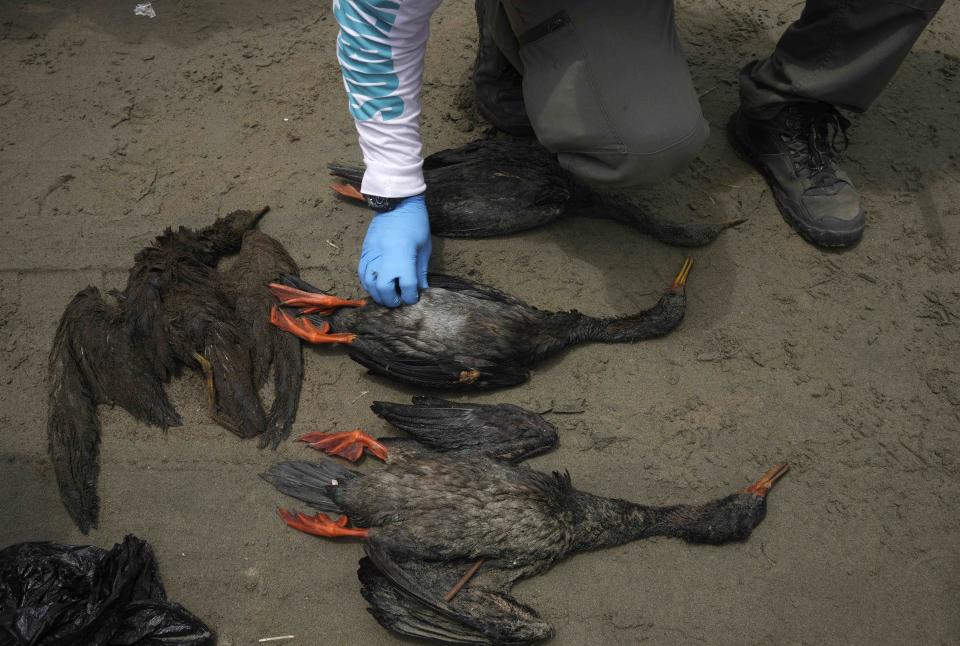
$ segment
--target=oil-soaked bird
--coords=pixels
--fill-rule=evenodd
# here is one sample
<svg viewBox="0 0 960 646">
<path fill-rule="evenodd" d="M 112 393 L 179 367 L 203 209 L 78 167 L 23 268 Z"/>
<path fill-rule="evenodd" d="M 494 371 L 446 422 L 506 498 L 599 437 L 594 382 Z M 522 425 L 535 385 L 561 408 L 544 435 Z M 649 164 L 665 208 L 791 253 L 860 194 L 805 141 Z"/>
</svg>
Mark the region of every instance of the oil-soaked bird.
<svg viewBox="0 0 960 646">
<path fill-rule="evenodd" d="M 436 236 L 478 238 L 510 234 L 542 226 L 563 217 L 578 216 L 616 220 L 634 227 L 667 244 L 691 247 L 709 244 L 725 229 L 740 223 L 743 219 L 720 224 L 704 222 L 672 222 L 652 215 L 623 195 L 599 192 L 580 182 L 560 166 L 555 156 L 534 140 L 503 138 L 477 140 L 459 148 L 436 152 L 424 159 L 423 172 L 427 188 L 425 197 L 432 231 Z M 362 168 L 332 163 L 329 168 L 336 180 L 332 188 L 343 196 L 363 202 L 364 198 L 359 190 L 363 175 Z"/>
<path fill-rule="evenodd" d="M 471 406 L 423 398 L 410 405 L 375 403 L 374 411 L 416 439 L 373 438 L 360 431 L 334 434 L 314 433 L 300 438 L 325 452 L 357 460 L 364 449 L 386 462 L 386 468 L 365 475 L 331 462 L 288 461 L 273 466 L 262 476 L 280 491 L 310 504 L 321 513 L 311 516 L 279 509 L 282 520 L 297 530 L 324 537 L 352 537 L 364 540 L 367 557 L 361 560 L 358 576 L 371 613 L 384 627 L 402 635 L 450 643 L 477 644 L 522 644 L 550 638 L 554 630 L 536 611 L 509 594 L 516 581 L 542 573 L 566 556 L 654 536 L 676 537 L 694 543 L 718 544 L 747 538 L 766 515 L 766 494 L 789 467 L 784 463 L 773 468 L 752 485 L 707 503 L 650 506 L 592 495 L 574 488 L 569 474 L 538 472 L 518 464 L 525 456 L 551 447 L 557 440 L 553 428 L 525 410 L 521 428 L 505 421 L 502 406 Z M 329 514 L 342 514 L 336 521 Z"/>
<path fill-rule="evenodd" d="M 123 292 L 111 292 L 116 302 L 107 302 L 96 287 L 85 288 L 72 299 L 59 323 L 49 360 L 48 448 L 66 509 L 84 534 L 99 521 L 97 486 L 100 427 L 97 404 L 118 404 L 140 421 L 164 428 L 180 425 L 181 419 L 165 394 L 163 384 L 185 366 L 204 372 L 210 415 L 216 422 L 243 438 L 262 434 L 262 443 L 275 445 L 290 430 L 295 414 L 303 370 L 299 344 L 293 344 L 267 322 L 273 297 L 266 285 L 281 276 L 298 274 L 297 266 L 277 242 L 251 229 L 267 210 L 237 211 L 201 230 L 168 230 L 138 254 Z M 273 362 L 278 394 L 268 417 L 256 392 Z M 222 274 L 214 267 L 222 257 L 240 251 L 231 270 Z"/>
<path fill-rule="evenodd" d="M 429 288 L 421 292 L 419 303 L 393 309 L 363 300 L 344 300 L 327 294 L 297 278 L 270 286 L 281 303 L 270 315 L 274 324 L 311 343 L 346 343 L 351 358 L 374 373 L 425 388 L 474 389 L 509 386 L 527 381 L 532 365 L 573 345 L 588 341 L 615 343 L 634 342 L 667 334 L 681 323 L 686 309 L 685 285 L 693 261 L 688 257 L 670 287 L 653 307 L 633 315 L 600 319 L 575 311 L 545 312 L 497 289 L 449 276 L 429 275 Z"/>
<path fill-rule="evenodd" d="M 299 403 L 303 374 L 301 344 L 295 337 L 280 332 L 269 320 L 275 300 L 268 285 L 286 276 L 299 276 L 299 267 L 280 242 L 263 232 L 251 230 L 244 235 L 242 247 L 232 266 L 223 272 L 225 292 L 234 305 L 237 325 L 250 351 L 254 386 L 258 391 L 267 380 L 272 367 L 274 375 L 274 400 L 267 416 L 265 429 L 260 436 L 259 446 L 274 448 L 289 435 Z"/>
</svg>

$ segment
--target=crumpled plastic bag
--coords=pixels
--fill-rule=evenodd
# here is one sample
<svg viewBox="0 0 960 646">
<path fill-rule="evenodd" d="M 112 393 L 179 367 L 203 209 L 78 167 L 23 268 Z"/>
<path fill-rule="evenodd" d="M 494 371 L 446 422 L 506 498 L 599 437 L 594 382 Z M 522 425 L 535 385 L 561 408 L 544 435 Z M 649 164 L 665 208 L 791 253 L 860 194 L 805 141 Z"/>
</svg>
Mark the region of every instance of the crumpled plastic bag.
<svg viewBox="0 0 960 646">
<path fill-rule="evenodd" d="M 0 551 L 0 646 L 211 646 L 216 642 L 213 631 L 183 607 L 167 599 L 159 574 L 156 560 L 150 545 L 132 534 L 109 551 L 93 546 L 74 546 L 48 542 L 34 542 L 15 544 Z"/>
</svg>

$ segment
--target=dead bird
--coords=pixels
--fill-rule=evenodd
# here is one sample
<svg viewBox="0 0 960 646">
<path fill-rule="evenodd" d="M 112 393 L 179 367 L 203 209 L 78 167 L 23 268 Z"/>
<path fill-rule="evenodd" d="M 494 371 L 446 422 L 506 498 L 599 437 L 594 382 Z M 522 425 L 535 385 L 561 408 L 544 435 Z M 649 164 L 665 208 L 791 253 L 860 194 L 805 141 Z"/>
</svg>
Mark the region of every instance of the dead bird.
<svg viewBox="0 0 960 646">
<path fill-rule="evenodd" d="M 269 284 L 286 276 L 299 277 L 299 267 L 279 241 L 257 230 L 250 230 L 244 236 L 241 249 L 231 267 L 222 273 L 225 291 L 235 308 L 237 325 L 251 353 L 251 363 L 254 387 L 258 390 L 264 385 L 272 369 L 274 376 L 274 399 L 267 417 L 265 430 L 260 435 L 259 446 L 275 448 L 288 436 L 296 415 L 303 379 L 303 366 L 301 344 L 295 337 L 280 332 L 270 321 L 270 313 L 275 303 Z"/>
<path fill-rule="evenodd" d="M 180 425 L 181 419 L 164 392 L 164 383 L 186 367 L 204 372 L 210 417 L 241 438 L 262 435 L 262 444 L 276 444 L 288 431 L 295 415 L 302 372 L 301 351 L 266 323 L 272 298 L 266 284 L 284 275 L 297 274 L 297 267 L 278 243 L 251 229 L 267 210 L 237 211 L 201 230 L 168 230 L 136 256 L 124 290 L 111 292 L 115 302 L 106 301 L 96 287 L 88 287 L 77 294 L 66 308 L 56 333 L 48 364 L 48 448 L 65 506 L 83 533 L 98 525 L 99 505 L 97 490 L 100 425 L 96 408 L 100 404 L 119 405 L 140 421 L 163 428 Z M 278 386 L 284 385 L 268 417 L 256 392 L 274 362 Z M 239 252 L 233 268 L 224 274 L 214 267 L 222 257 Z"/>
<path fill-rule="evenodd" d="M 528 455 L 552 447 L 557 437 L 547 423 L 537 424 L 535 414 L 526 412 L 523 432 L 504 427 L 501 406 L 473 406 L 422 398 L 411 406 L 378 402 L 372 407 L 377 414 L 411 434 L 414 439 L 373 438 L 360 431 L 334 434 L 316 433 L 300 438 L 326 453 L 356 459 L 364 449 L 386 462 L 386 469 L 362 474 L 330 461 L 290 461 L 275 465 L 262 476 L 280 491 L 310 504 L 321 513 L 311 516 L 280 509 L 279 514 L 288 526 L 317 536 L 361 538 L 367 556 L 361 560 L 358 575 L 370 612 L 382 626 L 401 635 L 449 643 L 480 644 L 523 644 L 550 638 L 554 630 L 536 611 L 509 594 L 515 582 L 542 573 L 567 556 L 654 536 L 676 537 L 692 543 L 718 544 L 747 539 L 766 515 L 766 495 L 789 466 L 778 464 L 752 485 L 706 503 L 651 506 L 592 495 L 574 488 L 569 473 L 541 473 L 518 464 Z M 328 514 L 342 514 L 333 521 Z"/>
<path fill-rule="evenodd" d="M 685 284 L 693 261 L 688 257 L 671 285 L 654 306 L 631 316 L 601 319 L 574 312 L 545 312 L 497 289 L 458 278 L 434 274 L 428 277 L 429 288 L 421 292 L 419 303 L 393 309 L 363 300 L 347 301 L 324 293 L 301 279 L 291 278 L 270 286 L 281 303 L 270 315 L 274 324 L 311 343 L 339 343 L 348 345 L 350 357 L 374 373 L 424 388 L 471 389 L 511 386 L 528 380 L 530 367 L 570 346 L 587 341 L 614 343 L 634 342 L 667 334 L 681 324 L 686 308 Z"/>
<path fill-rule="evenodd" d="M 427 188 L 425 195 L 432 231 L 436 236 L 478 238 L 511 234 L 542 226 L 564 217 L 577 216 L 615 220 L 632 226 L 667 244 L 688 247 L 700 246 L 710 243 L 725 229 L 740 223 L 742 219 L 719 224 L 704 222 L 674 222 L 654 216 L 621 194 L 599 192 L 580 182 L 560 166 L 555 156 L 533 140 L 505 138 L 476 140 L 459 148 L 436 152 L 424 159 L 423 172 Z M 361 201 L 365 198 L 359 191 L 364 169 L 348 165 L 332 164 L 328 167 L 336 181 L 331 187 L 343 196 Z"/>
</svg>

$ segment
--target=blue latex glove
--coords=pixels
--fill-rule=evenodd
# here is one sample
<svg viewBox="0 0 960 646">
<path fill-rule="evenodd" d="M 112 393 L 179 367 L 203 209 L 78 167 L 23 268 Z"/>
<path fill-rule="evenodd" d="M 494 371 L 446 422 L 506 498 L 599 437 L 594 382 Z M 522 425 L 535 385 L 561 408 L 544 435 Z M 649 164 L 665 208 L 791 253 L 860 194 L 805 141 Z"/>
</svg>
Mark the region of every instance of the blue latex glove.
<svg viewBox="0 0 960 646">
<path fill-rule="evenodd" d="M 389 307 L 416 303 L 419 299 L 419 289 L 427 288 L 427 266 L 432 249 L 429 221 L 424 196 L 420 195 L 403 199 L 396 208 L 388 212 L 376 214 L 371 221 L 362 246 L 358 272 L 362 286 L 377 303 Z"/>
</svg>

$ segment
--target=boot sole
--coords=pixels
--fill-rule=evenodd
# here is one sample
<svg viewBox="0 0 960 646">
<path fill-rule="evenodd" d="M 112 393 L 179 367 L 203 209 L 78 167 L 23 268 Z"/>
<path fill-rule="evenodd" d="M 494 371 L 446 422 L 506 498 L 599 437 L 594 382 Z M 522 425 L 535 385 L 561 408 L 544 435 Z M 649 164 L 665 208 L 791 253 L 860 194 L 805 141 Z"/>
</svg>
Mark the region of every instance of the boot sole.
<svg viewBox="0 0 960 646">
<path fill-rule="evenodd" d="M 832 248 L 841 248 L 854 246 L 863 238 L 863 228 L 857 231 L 843 232 L 820 228 L 810 224 L 797 214 L 798 208 L 780 187 L 764 165 L 758 161 L 755 154 L 740 142 L 736 134 L 736 121 L 739 111 L 733 114 L 728 121 L 727 128 L 727 137 L 735 151 L 741 159 L 755 169 L 765 180 L 770 188 L 781 216 L 789 226 L 808 242 L 819 247 Z"/>
</svg>

